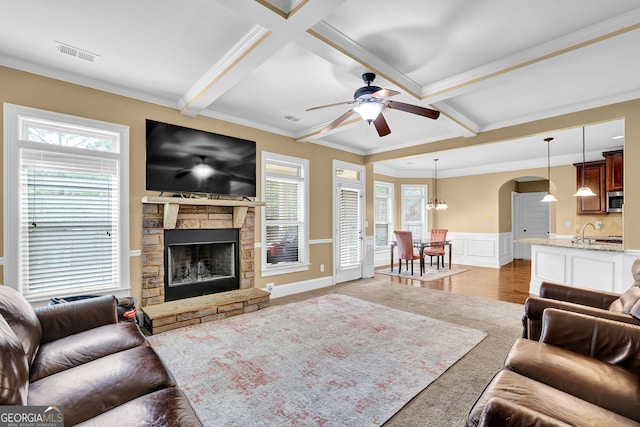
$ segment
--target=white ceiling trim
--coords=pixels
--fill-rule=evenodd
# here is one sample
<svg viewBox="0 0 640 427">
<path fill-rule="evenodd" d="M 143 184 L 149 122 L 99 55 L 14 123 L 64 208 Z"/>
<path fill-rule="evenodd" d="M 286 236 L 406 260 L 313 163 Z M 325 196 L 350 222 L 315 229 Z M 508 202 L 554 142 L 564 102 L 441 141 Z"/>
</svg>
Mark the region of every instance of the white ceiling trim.
<svg viewBox="0 0 640 427">
<path fill-rule="evenodd" d="M 310 34 L 339 51 L 360 64 L 368 70 L 373 72 L 404 90 L 408 94 L 420 100 L 421 88 L 419 84 L 412 80 L 366 49 L 326 22 L 322 21 L 307 30 Z"/>
<path fill-rule="evenodd" d="M 180 101 L 182 114 L 193 116 L 197 115 L 215 100 L 219 96 L 236 83 L 252 69 L 245 68 L 245 73 L 235 72 L 228 80 L 226 85 L 219 84 L 224 77 L 230 75 L 229 71 L 234 68 L 242 61 L 253 51 L 260 46 L 271 33 L 270 31 L 259 25 L 254 25 L 248 33 L 241 39 L 215 64 L 187 91 Z M 213 88 L 214 86 L 218 86 L 214 92 Z M 226 86 L 223 90 L 222 86 Z"/>
</svg>

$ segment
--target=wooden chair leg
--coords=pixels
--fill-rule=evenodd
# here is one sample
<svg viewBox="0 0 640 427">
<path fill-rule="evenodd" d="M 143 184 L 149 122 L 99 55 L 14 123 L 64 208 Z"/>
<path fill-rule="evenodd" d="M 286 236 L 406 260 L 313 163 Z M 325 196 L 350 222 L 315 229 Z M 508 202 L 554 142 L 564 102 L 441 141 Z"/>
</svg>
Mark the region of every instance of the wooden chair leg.
<svg viewBox="0 0 640 427">
<path fill-rule="evenodd" d="M 411 274 L 413 277 L 414 271 L 414 262 L 412 258 L 411 263 Z"/>
</svg>

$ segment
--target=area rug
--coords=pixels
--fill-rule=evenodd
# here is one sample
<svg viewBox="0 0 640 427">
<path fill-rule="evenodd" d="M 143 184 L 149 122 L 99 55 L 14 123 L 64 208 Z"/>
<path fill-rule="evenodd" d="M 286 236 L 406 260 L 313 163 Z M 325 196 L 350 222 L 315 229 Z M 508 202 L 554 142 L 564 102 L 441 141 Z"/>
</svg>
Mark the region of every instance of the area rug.
<svg viewBox="0 0 640 427">
<path fill-rule="evenodd" d="M 345 295 L 331 294 L 298 302 L 272 307 L 228 319 L 181 328 L 149 337 L 150 342 L 172 373 L 205 426 L 376 426 L 382 424 L 485 337 L 486 332 L 390 308 Z"/>
<path fill-rule="evenodd" d="M 419 265 L 415 265 L 414 268 L 414 274 L 412 275 L 410 270 L 403 269 L 399 275 L 397 265 L 392 272 L 389 268 L 377 270 L 374 272 L 391 276 L 423 281 L 433 281 L 469 271 L 469 269 L 454 267 L 450 269 L 446 268 L 437 269 L 437 268 L 428 266 L 421 276 Z"/>
</svg>

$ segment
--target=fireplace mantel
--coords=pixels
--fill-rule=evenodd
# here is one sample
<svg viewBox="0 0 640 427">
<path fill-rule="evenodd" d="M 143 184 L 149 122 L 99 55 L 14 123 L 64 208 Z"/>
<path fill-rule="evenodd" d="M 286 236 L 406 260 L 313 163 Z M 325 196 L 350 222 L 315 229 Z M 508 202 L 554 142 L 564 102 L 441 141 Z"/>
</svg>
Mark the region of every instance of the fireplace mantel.
<svg viewBox="0 0 640 427">
<path fill-rule="evenodd" d="M 180 205 L 213 206 L 218 206 L 233 207 L 233 228 L 241 228 L 249 207 L 265 206 L 265 202 L 260 202 L 245 200 L 214 199 L 198 198 L 185 198 L 173 197 L 151 196 L 144 196 L 141 200 L 143 204 L 164 204 L 164 218 L 163 225 L 164 229 L 175 229 Z"/>
</svg>

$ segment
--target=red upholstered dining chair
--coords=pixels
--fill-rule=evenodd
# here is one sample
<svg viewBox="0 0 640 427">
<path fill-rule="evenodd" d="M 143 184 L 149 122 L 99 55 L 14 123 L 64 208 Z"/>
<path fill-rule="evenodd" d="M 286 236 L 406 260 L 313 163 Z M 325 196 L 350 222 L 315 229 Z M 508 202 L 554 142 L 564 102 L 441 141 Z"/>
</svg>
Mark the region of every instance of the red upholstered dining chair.
<svg viewBox="0 0 640 427">
<path fill-rule="evenodd" d="M 442 263 L 442 267 L 444 268 L 444 261 L 445 249 L 444 245 L 438 245 L 434 246 L 429 246 L 424 248 L 423 253 L 424 257 L 429 256 L 430 258 L 430 265 L 433 266 L 432 261 L 434 256 L 436 256 L 437 266 L 438 270 L 440 267 L 440 258 Z M 430 233 L 430 242 L 445 242 L 448 229 L 432 229 Z"/>
<path fill-rule="evenodd" d="M 401 271 L 402 261 L 405 260 L 406 268 L 407 270 L 409 261 L 411 261 L 411 273 L 413 276 L 413 261 L 417 259 L 422 259 L 417 249 L 413 245 L 412 232 L 408 231 L 394 231 L 395 236 L 398 250 L 399 266 L 398 271 L 399 275 Z M 422 261 L 421 263 L 421 274 L 422 272 Z"/>
</svg>

